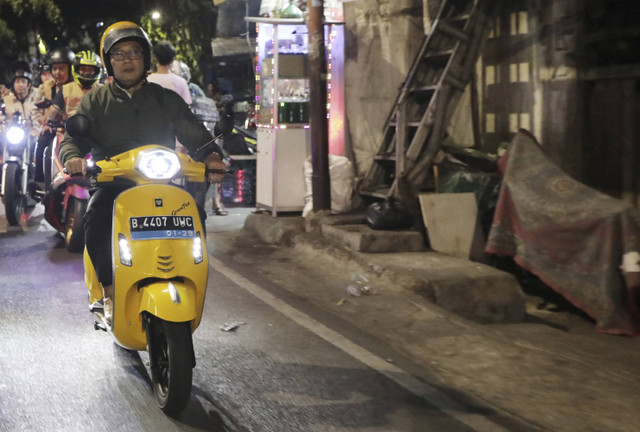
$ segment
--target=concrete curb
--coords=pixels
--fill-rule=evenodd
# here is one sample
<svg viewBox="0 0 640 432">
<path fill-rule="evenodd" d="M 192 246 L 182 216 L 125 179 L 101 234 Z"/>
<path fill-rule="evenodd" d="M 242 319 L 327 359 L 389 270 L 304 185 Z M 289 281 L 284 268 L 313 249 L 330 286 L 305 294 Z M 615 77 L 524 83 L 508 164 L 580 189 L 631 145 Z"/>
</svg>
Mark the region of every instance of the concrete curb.
<svg viewBox="0 0 640 432">
<path fill-rule="evenodd" d="M 255 235 L 267 244 L 283 244 L 291 246 L 305 244 L 320 253 L 336 255 L 341 259 L 350 259 L 366 270 L 373 273 L 390 285 L 419 294 L 431 302 L 451 312 L 479 323 L 510 323 L 521 322 L 525 316 L 526 307 L 524 293 L 513 275 L 486 265 L 431 251 L 416 252 L 411 250 L 416 247 L 416 235 L 395 232 L 384 234 L 388 239 L 377 243 L 395 247 L 396 243 L 387 240 L 395 235 L 403 241 L 397 244 L 404 251 L 387 253 L 374 253 L 358 252 L 349 247 L 350 243 L 360 243 L 361 239 L 348 238 L 345 243 L 340 226 L 352 226 L 358 216 L 351 215 L 334 217 L 323 214 L 305 221 L 300 217 L 283 217 L 273 218 L 269 213 L 255 213 L 248 215 L 243 229 Z M 350 230 L 354 237 L 365 231 Z M 413 239 L 407 247 L 408 237 Z"/>
</svg>

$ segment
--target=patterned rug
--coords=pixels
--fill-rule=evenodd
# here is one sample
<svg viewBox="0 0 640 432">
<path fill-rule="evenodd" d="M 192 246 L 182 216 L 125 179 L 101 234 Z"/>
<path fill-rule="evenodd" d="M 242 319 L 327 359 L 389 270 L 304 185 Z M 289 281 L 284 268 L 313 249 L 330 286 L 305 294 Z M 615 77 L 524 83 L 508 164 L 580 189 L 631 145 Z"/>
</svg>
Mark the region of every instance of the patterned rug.
<svg viewBox="0 0 640 432">
<path fill-rule="evenodd" d="M 519 131 L 500 162 L 503 179 L 498 201 L 486 248 L 486 252 L 511 257 L 522 267 L 536 275 L 548 285 L 597 321 L 597 331 L 614 334 L 635 335 L 640 332 L 640 319 L 630 306 L 624 274 L 620 268 L 624 254 L 640 251 L 640 212 L 627 203 L 599 192 L 572 179 L 548 158 L 534 138 L 527 131 Z"/>
</svg>

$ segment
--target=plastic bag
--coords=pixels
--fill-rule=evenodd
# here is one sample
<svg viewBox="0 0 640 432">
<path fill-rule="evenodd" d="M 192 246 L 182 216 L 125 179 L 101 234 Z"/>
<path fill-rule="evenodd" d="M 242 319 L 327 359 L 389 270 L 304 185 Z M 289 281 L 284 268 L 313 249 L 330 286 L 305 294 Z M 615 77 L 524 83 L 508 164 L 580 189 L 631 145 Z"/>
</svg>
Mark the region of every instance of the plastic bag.
<svg viewBox="0 0 640 432">
<path fill-rule="evenodd" d="M 380 202 L 374 203 L 368 206 L 366 214 L 367 224 L 371 229 L 378 230 L 400 230 L 412 228 L 413 223 L 413 217 L 409 214 L 401 203 L 396 199 L 392 197 L 388 197 L 384 202 Z"/>
<path fill-rule="evenodd" d="M 353 205 L 354 174 L 352 165 L 347 157 L 335 155 L 329 155 L 329 168 L 331 195 L 331 212 L 335 214 L 344 213 L 350 211 Z M 312 194 L 312 166 L 311 157 L 307 157 L 304 166 L 306 190 L 305 201 L 305 205 L 302 215 L 304 218 L 313 209 Z"/>
</svg>

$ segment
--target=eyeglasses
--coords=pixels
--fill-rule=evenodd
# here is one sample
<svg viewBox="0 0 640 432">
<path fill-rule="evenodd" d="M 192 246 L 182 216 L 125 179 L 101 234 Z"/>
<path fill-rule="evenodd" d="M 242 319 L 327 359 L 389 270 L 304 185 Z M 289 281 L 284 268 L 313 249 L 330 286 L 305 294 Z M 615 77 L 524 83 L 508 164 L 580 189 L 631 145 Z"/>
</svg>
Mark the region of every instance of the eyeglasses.
<svg viewBox="0 0 640 432">
<path fill-rule="evenodd" d="M 121 61 L 125 59 L 125 57 L 129 57 L 131 60 L 135 60 L 140 59 L 143 53 L 141 50 L 133 49 L 134 50 L 126 51 L 115 51 L 111 53 L 110 52 L 110 57 L 115 60 L 117 61 Z"/>
</svg>

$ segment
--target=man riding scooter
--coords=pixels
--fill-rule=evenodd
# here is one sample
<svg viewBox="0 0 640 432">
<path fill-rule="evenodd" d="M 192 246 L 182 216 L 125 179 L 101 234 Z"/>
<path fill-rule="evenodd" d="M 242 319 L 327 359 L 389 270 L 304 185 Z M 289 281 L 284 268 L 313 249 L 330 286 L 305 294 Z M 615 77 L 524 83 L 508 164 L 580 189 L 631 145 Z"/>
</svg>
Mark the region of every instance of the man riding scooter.
<svg viewBox="0 0 640 432">
<path fill-rule="evenodd" d="M 64 122 L 75 113 L 83 96 L 87 93 L 101 87 L 98 81 L 103 66 L 100 57 L 91 50 L 77 52 L 74 60 L 72 70 L 73 81 L 63 85 L 62 90 L 55 95 L 51 106 L 46 110 L 45 115 L 47 125 L 57 125 L 57 134 L 52 144 L 52 152 L 45 157 L 45 176 L 46 194 L 43 200 L 45 207 L 45 218 L 53 227 L 64 235 L 66 248 L 71 252 L 82 252 L 84 245 L 84 238 L 83 219 L 89 196 L 88 190 L 89 182 L 83 177 L 77 176 L 73 177 L 64 172 L 62 165 L 57 156 L 57 152 L 64 133 Z"/>
<path fill-rule="evenodd" d="M 108 28 L 102 38 L 100 54 L 108 75 L 114 77 L 114 82 L 88 94 L 82 100 L 77 112 L 89 119 L 88 133 L 81 137 L 71 137 L 67 132 L 60 148 L 59 157 L 69 174 L 86 174 L 86 154 L 90 152 L 95 160 L 102 160 L 149 143 L 157 144 L 174 149 L 176 138 L 187 148 L 194 159 L 203 161 L 208 169 L 225 170 L 221 157 L 221 151 L 210 134 L 191 112 L 187 104 L 175 92 L 147 82 L 146 76 L 151 64 L 151 44 L 145 32 L 136 24 L 129 22 L 118 22 Z M 85 238 L 87 251 L 95 267 L 98 279 L 103 288 L 105 318 L 109 319 L 113 305 L 112 254 L 111 231 L 104 228 L 112 225 L 112 205 L 118 194 L 130 187 L 131 183 L 115 181 L 107 183 L 95 183 L 85 218 Z M 210 173 L 207 181 L 218 183 L 223 175 Z M 203 221 L 205 216 L 201 211 Z"/>
<path fill-rule="evenodd" d="M 71 71 L 74 80 L 63 85 L 61 90 L 56 94 L 52 100 L 52 105 L 45 112 L 45 117 L 47 121 L 52 120 L 65 120 L 75 114 L 83 95 L 102 86 L 98 81 L 102 68 L 102 62 L 99 56 L 92 51 L 86 50 L 76 54 L 74 58 Z"/>
<path fill-rule="evenodd" d="M 2 128 L 2 166 L 0 183 L 3 185 L 0 189 L 9 225 L 18 225 L 25 211 L 35 205 L 37 197 L 31 194 L 30 185 L 33 175 L 33 167 L 31 163 L 35 140 L 39 132 L 39 125 L 32 121 L 32 114 L 35 108 L 31 77 L 27 64 L 19 64 L 16 68 L 11 82 L 12 90 L 4 99 L 4 117 L 0 112 L 0 124 Z"/>
<path fill-rule="evenodd" d="M 71 67 L 75 57 L 75 53 L 66 47 L 60 47 L 53 50 L 48 56 L 47 63 L 49 65 L 53 79 L 46 81 L 38 88 L 37 105 L 40 106 L 44 103 L 43 107 L 37 110 L 34 114 L 35 119 L 42 125 L 42 130 L 37 142 L 35 153 L 35 159 L 36 165 L 34 179 L 44 191 L 44 157 L 45 149 L 50 146 L 55 136 L 55 131 L 45 123 L 45 108 L 54 98 L 57 93 L 62 91 L 62 86 L 71 81 L 72 77 L 71 72 Z"/>
<path fill-rule="evenodd" d="M 4 105 L 4 116 L 0 112 L 0 121 L 4 120 L 4 117 L 11 118 L 17 111 L 30 127 L 30 134 L 36 136 L 40 133 L 40 123 L 34 120 L 35 103 L 37 97 L 32 85 L 32 78 L 27 65 L 18 64 L 16 67 L 11 80 L 11 92 L 3 99 Z"/>
</svg>

